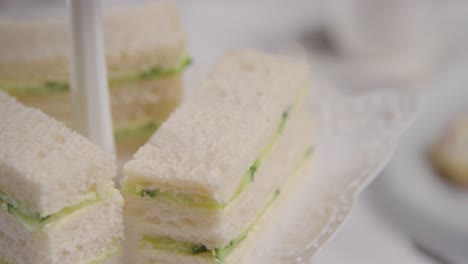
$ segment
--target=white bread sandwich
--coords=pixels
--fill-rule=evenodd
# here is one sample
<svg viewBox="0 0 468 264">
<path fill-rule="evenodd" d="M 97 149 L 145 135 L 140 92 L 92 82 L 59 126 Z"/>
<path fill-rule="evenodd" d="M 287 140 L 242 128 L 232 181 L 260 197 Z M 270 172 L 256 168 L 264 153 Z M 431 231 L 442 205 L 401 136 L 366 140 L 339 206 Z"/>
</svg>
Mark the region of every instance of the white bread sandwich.
<svg viewBox="0 0 468 264">
<path fill-rule="evenodd" d="M 122 214 L 123 200 L 120 194 L 114 187 L 113 178 L 116 174 L 116 167 L 113 159 L 82 136 L 72 131 L 59 122 L 34 109 L 26 107 L 4 93 L 0 91 L 0 247 L 0 263 L 19 264 L 34 264 L 90 263 L 101 261 L 119 254 L 120 245 L 123 238 L 123 219 Z"/>
<path fill-rule="evenodd" d="M 270 205 L 281 193 L 282 187 L 312 154 L 314 126 L 304 104 L 310 85 L 309 68 L 305 64 L 283 57 L 277 57 L 249 50 L 229 52 L 224 55 L 211 73 L 184 103 L 170 117 L 124 167 L 124 178 L 122 182 L 122 189 L 126 203 L 124 213 L 131 223 L 129 228 L 135 235 L 137 263 L 150 263 L 154 261 L 164 263 L 222 263 L 249 234 L 252 227 Z"/>
<path fill-rule="evenodd" d="M 468 187 L 468 116 L 459 118 L 453 125 L 451 125 L 444 134 L 434 145 L 431 152 L 431 159 L 435 167 L 440 173 L 441 176 L 461 186 Z"/>
<path fill-rule="evenodd" d="M 108 73 L 112 111 L 116 141 L 119 154 L 133 154 L 153 133 L 179 103 L 182 98 L 182 72 L 191 61 L 187 55 L 186 38 L 177 10 L 171 3 L 152 3 L 123 8 L 115 7 L 105 13 L 103 19 L 104 42 Z M 40 109 L 47 114 L 68 124 L 70 120 L 69 83 L 69 49 L 67 20 L 63 18 L 51 18 L 34 21 L 0 20 L 0 88 L 27 105 Z"/>
</svg>

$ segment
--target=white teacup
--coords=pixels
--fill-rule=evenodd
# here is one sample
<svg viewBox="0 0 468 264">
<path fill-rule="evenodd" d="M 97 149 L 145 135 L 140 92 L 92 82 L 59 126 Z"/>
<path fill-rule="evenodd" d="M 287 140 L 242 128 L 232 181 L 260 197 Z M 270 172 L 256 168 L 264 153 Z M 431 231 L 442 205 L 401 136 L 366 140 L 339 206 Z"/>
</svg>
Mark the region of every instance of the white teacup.
<svg viewBox="0 0 468 264">
<path fill-rule="evenodd" d="M 443 36 L 440 10 L 443 5 L 443 1 L 431 0 L 328 0 L 327 5 L 327 17 L 332 36 L 336 42 L 337 47 L 342 54 L 352 58 L 379 61 L 387 64 L 389 68 L 396 67 L 403 71 L 419 71 L 432 62 L 438 56 L 443 45 Z"/>
</svg>

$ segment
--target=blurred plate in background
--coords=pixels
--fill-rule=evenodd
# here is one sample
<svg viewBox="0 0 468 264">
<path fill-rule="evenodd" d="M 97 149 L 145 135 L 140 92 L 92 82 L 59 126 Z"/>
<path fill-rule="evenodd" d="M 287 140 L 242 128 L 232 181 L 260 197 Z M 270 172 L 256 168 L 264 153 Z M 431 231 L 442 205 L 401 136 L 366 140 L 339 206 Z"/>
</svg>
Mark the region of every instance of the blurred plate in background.
<svg viewBox="0 0 468 264">
<path fill-rule="evenodd" d="M 468 114 L 468 77 L 466 73 L 468 64 L 460 65 L 453 71 L 446 75 L 443 81 L 437 83 L 437 88 L 429 91 L 425 98 L 416 121 L 402 139 L 393 160 L 384 172 L 383 176 L 376 183 L 373 193 L 382 212 L 388 220 L 402 228 L 419 246 L 450 263 L 465 263 L 468 259 L 468 189 L 456 186 L 443 179 L 433 168 L 428 157 L 428 153 L 432 145 L 458 116 L 462 114 Z"/>
</svg>

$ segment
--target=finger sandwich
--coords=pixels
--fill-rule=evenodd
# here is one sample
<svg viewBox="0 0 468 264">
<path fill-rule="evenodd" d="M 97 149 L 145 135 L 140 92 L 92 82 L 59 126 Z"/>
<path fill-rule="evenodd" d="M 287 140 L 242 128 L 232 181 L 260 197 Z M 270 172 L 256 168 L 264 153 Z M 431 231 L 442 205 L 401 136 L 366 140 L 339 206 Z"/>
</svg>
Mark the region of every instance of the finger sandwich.
<svg viewBox="0 0 468 264">
<path fill-rule="evenodd" d="M 114 131 L 119 154 L 130 156 L 146 141 L 179 103 L 182 98 L 182 72 L 191 61 L 187 53 L 186 36 L 176 7 L 169 3 L 151 3 L 122 8 L 118 7 L 111 8 L 103 14 L 104 48 L 107 66 Z M 68 23 L 65 18 L 40 18 L 34 21 L 0 20 L 0 89 L 10 94 L 26 105 L 40 109 L 47 114 L 69 125 L 71 116 L 69 89 L 69 56 Z"/>
<path fill-rule="evenodd" d="M 118 254 L 123 237 L 122 196 L 114 187 L 113 181 L 116 171 L 114 160 L 102 150 L 80 135 L 67 128 L 61 123 L 32 108 L 26 107 L 1 91 L 0 94 L 0 263 L 17 264 L 52 264 L 99 263 Z"/>
<path fill-rule="evenodd" d="M 239 50 L 225 53 L 208 76 L 192 94 L 169 118 L 124 167 L 125 176 L 121 183 L 126 204 L 124 212 L 131 225 L 130 229 L 135 235 L 135 253 L 138 263 L 221 263 L 229 261 L 229 256 L 246 237 L 251 235 L 251 228 L 277 198 L 281 195 L 282 186 L 295 175 L 301 166 L 311 158 L 314 145 L 313 137 L 315 126 L 305 105 L 310 87 L 309 67 L 305 64 L 286 57 L 274 56 L 250 50 Z"/>
</svg>

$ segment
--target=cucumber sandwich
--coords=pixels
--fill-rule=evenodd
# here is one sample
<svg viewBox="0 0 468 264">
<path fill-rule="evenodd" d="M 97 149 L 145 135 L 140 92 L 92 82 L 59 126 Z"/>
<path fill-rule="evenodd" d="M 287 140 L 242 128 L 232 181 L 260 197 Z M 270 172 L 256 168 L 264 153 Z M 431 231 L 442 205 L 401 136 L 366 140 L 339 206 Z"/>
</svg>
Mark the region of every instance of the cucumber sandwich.
<svg viewBox="0 0 468 264">
<path fill-rule="evenodd" d="M 186 37 L 176 8 L 168 3 L 152 3 L 123 8 L 114 7 L 104 14 L 103 20 L 104 42 L 109 81 L 111 105 L 118 153 L 124 155 L 133 154 L 136 149 L 146 141 L 179 103 L 182 97 L 182 73 L 191 61 L 186 52 Z M 69 86 L 69 47 L 67 39 L 67 20 L 60 18 L 49 18 L 36 21 L 0 21 L 0 89 L 15 97 L 24 104 L 40 109 L 47 114 L 68 124 L 70 117 Z"/>
<path fill-rule="evenodd" d="M 113 178 L 116 174 L 116 168 L 113 159 L 85 138 L 67 128 L 61 123 L 32 108 L 26 107 L 5 93 L 0 92 L 0 245 L 0 263 L 17 264 L 51 264 L 100 263 L 105 260 L 119 255 L 121 241 L 123 237 L 123 219 L 122 215 L 123 199 L 119 192 L 114 187 Z"/>
<path fill-rule="evenodd" d="M 314 145 L 313 138 L 315 127 L 305 105 L 310 85 L 309 66 L 289 58 L 269 55 L 254 51 L 239 50 L 226 53 L 202 83 L 155 133 L 124 167 L 124 177 L 122 181 L 122 190 L 126 203 L 124 213 L 129 223 L 129 232 L 133 234 L 133 251 L 128 254 L 136 256 L 136 263 L 229 263 L 229 258 L 249 236 L 255 236 L 252 228 L 275 201 L 283 195 L 282 189 L 286 182 L 302 173 L 302 169 L 311 159 Z"/>
</svg>

